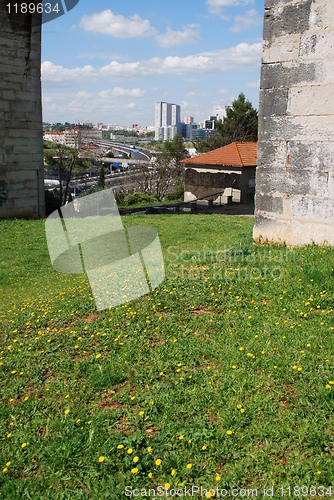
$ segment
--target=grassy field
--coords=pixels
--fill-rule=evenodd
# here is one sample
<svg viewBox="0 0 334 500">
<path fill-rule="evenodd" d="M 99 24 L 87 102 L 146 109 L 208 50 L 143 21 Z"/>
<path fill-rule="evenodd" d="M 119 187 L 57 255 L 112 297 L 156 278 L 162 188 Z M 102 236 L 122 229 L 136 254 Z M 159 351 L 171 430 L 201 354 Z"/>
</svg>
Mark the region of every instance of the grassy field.
<svg viewBox="0 0 334 500">
<path fill-rule="evenodd" d="M 51 267 L 44 232 L 44 221 L 0 221 L 0 333 L 1 337 L 0 358 L 0 498 L 11 499 L 120 499 L 135 493 L 135 488 L 147 493 L 162 486 L 166 495 L 173 496 L 173 490 L 202 486 L 206 490 L 226 491 L 225 497 L 254 497 L 273 487 L 273 498 L 334 496 L 334 487 L 330 490 L 334 475 L 334 352 L 333 347 L 334 321 L 334 248 L 313 246 L 297 249 L 252 245 L 253 218 L 213 215 L 180 214 L 124 217 L 124 224 L 154 226 L 159 234 L 165 258 L 166 278 L 160 287 L 149 295 L 109 311 L 97 312 L 86 276 L 58 274 Z M 201 490 L 203 499 L 213 497 L 213 492 Z"/>
</svg>

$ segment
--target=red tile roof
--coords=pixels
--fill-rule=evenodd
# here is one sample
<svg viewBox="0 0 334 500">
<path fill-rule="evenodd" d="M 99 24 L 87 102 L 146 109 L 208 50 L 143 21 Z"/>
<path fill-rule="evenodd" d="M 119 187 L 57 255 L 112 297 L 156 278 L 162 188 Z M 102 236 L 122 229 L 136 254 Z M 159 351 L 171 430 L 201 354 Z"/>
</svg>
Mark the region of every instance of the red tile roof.
<svg viewBox="0 0 334 500">
<path fill-rule="evenodd" d="M 181 163 L 188 165 L 224 165 L 244 167 L 247 166 L 256 166 L 257 162 L 257 142 L 234 142 L 228 145 L 197 156 L 195 157 L 183 160 Z"/>
</svg>

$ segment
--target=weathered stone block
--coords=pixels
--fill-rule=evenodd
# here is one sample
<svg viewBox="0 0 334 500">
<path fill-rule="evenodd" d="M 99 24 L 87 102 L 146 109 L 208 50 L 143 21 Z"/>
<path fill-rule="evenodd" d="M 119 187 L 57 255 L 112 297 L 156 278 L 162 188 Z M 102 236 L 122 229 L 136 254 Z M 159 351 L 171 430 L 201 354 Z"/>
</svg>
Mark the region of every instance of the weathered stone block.
<svg viewBox="0 0 334 500">
<path fill-rule="evenodd" d="M 279 214 L 283 213 L 283 199 L 281 196 L 277 196 L 258 193 L 256 196 L 257 209 L 260 211 L 277 213 Z"/>
<path fill-rule="evenodd" d="M 287 88 L 298 85 L 315 82 L 319 75 L 320 71 L 316 72 L 317 69 L 315 63 L 305 64 L 298 64 L 295 62 L 290 63 L 282 62 L 284 63 L 263 64 L 261 74 L 261 89 Z"/>
<path fill-rule="evenodd" d="M 305 33 L 309 28 L 309 21 L 311 10 L 312 0 L 306 0 L 295 5 L 288 5 L 284 6 L 280 9 L 275 10 L 274 8 L 265 11 L 263 36 L 264 40 L 270 40 L 275 37 L 279 37 L 283 35 L 290 34 Z"/>
<path fill-rule="evenodd" d="M 288 89 L 279 89 L 275 88 L 277 89 L 263 90 L 262 91 L 260 96 L 259 111 L 263 116 L 269 116 L 274 115 L 278 116 L 287 114 L 288 100 Z"/>
<path fill-rule="evenodd" d="M 334 83 L 329 84 L 315 85 L 307 87 L 295 87 L 290 89 L 288 111 L 289 115 L 298 116 L 313 115 L 317 116 L 322 115 L 328 115 L 333 116 L 334 112 L 334 101 L 333 97 L 334 93 Z"/>
<path fill-rule="evenodd" d="M 294 35 L 285 35 L 272 40 L 263 42 L 263 50 L 262 59 L 263 63 L 287 62 L 297 60 L 299 55 L 300 43 L 300 37 L 299 33 Z"/>
</svg>

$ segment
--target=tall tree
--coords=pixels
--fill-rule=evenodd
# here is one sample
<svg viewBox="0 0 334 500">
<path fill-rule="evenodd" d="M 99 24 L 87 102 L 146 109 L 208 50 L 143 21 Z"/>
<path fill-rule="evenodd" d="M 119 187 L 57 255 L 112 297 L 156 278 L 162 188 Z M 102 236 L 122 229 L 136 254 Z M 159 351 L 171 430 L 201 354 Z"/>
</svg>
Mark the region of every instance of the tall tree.
<svg viewBox="0 0 334 500">
<path fill-rule="evenodd" d="M 251 102 L 247 99 L 243 93 L 240 93 L 237 99 L 233 101 L 232 105 L 225 108 L 226 114 L 222 123 L 215 121 L 215 132 L 214 136 L 204 141 L 195 141 L 194 145 L 197 151 L 201 153 L 221 147 L 235 141 L 242 142 L 257 141 L 258 137 L 258 111 L 252 106 Z"/>
</svg>

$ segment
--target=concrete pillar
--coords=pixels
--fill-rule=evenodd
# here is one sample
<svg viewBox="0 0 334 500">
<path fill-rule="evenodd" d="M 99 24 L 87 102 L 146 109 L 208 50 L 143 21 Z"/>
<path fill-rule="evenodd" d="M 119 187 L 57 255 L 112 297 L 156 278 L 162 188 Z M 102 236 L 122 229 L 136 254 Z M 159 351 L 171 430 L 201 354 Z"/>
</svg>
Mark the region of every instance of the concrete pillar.
<svg viewBox="0 0 334 500">
<path fill-rule="evenodd" d="M 41 14 L 23 14 L 15 12 L 14 3 L 20 8 L 21 2 L 16 2 L 5 0 L 0 0 L 0 118 L 1 122 L 0 135 L 0 218 L 22 217 L 35 218 L 45 215 L 43 160 L 43 144 L 40 67 L 41 59 Z M 12 12 L 8 13 L 7 3 L 12 4 Z"/>
<path fill-rule="evenodd" d="M 265 7 L 259 118 L 258 164 L 256 174 L 255 220 L 254 237 L 283 242 L 292 245 L 300 245 L 314 242 L 334 244 L 334 15 L 334 2 L 323 0 L 266 0 Z"/>
</svg>

